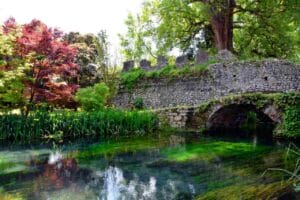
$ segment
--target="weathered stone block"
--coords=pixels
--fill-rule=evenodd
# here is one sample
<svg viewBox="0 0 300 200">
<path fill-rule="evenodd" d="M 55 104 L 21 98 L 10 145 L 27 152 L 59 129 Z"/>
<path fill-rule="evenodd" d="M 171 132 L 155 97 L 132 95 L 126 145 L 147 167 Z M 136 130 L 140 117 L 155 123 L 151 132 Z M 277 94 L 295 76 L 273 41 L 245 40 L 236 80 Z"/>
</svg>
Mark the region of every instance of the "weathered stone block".
<svg viewBox="0 0 300 200">
<path fill-rule="evenodd" d="M 140 68 L 141 68 L 146 71 L 152 70 L 151 69 L 151 62 L 145 59 L 144 59 L 140 61 Z"/>
<path fill-rule="evenodd" d="M 168 60 L 163 56 L 158 56 L 157 61 L 157 68 L 160 69 L 163 67 L 166 67 L 164 66 L 168 65 Z"/>
<path fill-rule="evenodd" d="M 134 62 L 132 59 L 131 61 L 127 61 L 123 63 L 123 68 L 122 72 L 126 72 L 134 68 Z"/>
<path fill-rule="evenodd" d="M 182 68 L 188 64 L 188 57 L 185 55 L 183 55 L 176 58 L 176 65 L 178 68 Z"/>
<path fill-rule="evenodd" d="M 198 50 L 197 54 L 196 52 L 195 60 L 195 64 L 197 65 L 205 63 L 209 60 L 209 54 L 206 52 L 202 50 Z"/>
<path fill-rule="evenodd" d="M 217 60 L 222 61 L 232 61 L 236 60 L 236 59 L 235 55 L 228 50 L 226 49 L 222 49 L 224 50 L 220 50 L 218 53 L 217 58 L 216 56 Z"/>
</svg>

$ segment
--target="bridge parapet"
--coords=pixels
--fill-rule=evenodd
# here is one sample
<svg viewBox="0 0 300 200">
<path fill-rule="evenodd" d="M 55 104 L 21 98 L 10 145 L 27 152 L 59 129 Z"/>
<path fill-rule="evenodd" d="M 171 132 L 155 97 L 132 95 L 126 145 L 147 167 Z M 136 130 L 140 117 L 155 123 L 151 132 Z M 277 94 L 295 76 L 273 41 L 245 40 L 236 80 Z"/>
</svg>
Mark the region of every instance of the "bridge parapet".
<svg viewBox="0 0 300 200">
<path fill-rule="evenodd" d="M 287 61 L 272 59 L 273 60 L 255 61 L 218 63 L 210 65 L 208 70 L 199 77 L 191 77 L 167 79 L 168 78 L 148 80 L 146 81 L 143 80 L 136 84 L 134 88 L 130 91 L 121 86 L 119 91 L 114 100 L 114 104 L 118 107 L 130 107 L 135 99 L 142 98 L 147 109 L 159 109 L 176 107 L 181 106 L 190 107 L 194 107 L 208 101 L 231 95 L 261 92 L 267 93 L 284 92 L 300 92 L 300 65 L 291 63 Z"/>
</svg>

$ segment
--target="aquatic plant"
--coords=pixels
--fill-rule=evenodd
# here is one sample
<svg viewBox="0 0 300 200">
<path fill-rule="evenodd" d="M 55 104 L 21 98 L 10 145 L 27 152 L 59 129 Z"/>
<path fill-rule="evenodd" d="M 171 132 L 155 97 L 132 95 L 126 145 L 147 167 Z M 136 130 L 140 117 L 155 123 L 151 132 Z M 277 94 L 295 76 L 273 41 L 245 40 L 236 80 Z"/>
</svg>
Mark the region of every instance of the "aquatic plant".
<svg viewBox="0 0 300 200">
<path fill-rule="evenodd" d="M 292 170 L 281 168 L 269 168 L 261 175 L 263 176 L 267 175 L 265 174 L 271 171 L 278 171 L 283 173 L 288 176 L 288 181 L 292 182 L 294 186 L 295 191 L 299 192 L 300 190 L 300 152 L 300 148 L 295 145 L 296 144 L 290 143 L 289 148 L 288 146 L 287 151 L 285 157 L 286 161 L 289 157 L 296 157 L 296 159 L 292 159 L 292 161 L 296 161 L 294 164 L 294 169 Z"/>
<path fill-rule="evenodd" d="M 163 153 L 169 161 L 184 162 L 194 160 L 204 160 L 208 161 L 213 159 L 217 157 L 220 158 L 228 158 L 233 157 L 237 158 L 239 156 L 253 155 L 269 150 L 269 147 L 259 146 L 259 145 L 254 147 L 252 144 L 243 142 L 235 142 L 217 141 L 207 143 L 199 143 L 191 144 L 185 147 L 180 146 L 177 148 L 173 148 L 164 150 Z"/>
<path fill-rule="evenodd" d="M 243 186 L 239 185 L 229 186 L 221 189 L 215 190 L 214 190 L 196 198 L 198 200 L 224 200 L 222 199 L 231 200 L 238 200 L 242 199 L 246 200 L 261 199 L 276 199 L 281 196 L 283 196 L 286 194 L 293 194 L 292 188 L 290 186 L 289 182 L 285 182 L 283 183 L 279 182 L 275 182 L 275 183 L 268 184 L 246 185 Z"/>
<path fill-rule="evenodd" d="M 31 140 L 56 137 L 57 135 L 61 138 L 76 138 L 86 136 L 114 137 L 136 135 L 142 135 L 153 132 L 157 127 L 157 120 L 156 115 L 148 112 L 136 111 L 126 111 L 107 109 L 102 111 L 88 112 L 77 112 L 64 110 L 52 112 L 33 112 L 27 116 L 14 114 L 0 115 L 0 139 L 25 140 Z"/>
<path fill-rule="evenodd" d="M 4 189 L 0 187 L 0 199 L 3 200 L 24 200 L 25 198 L 19 193 L 18 192 L 13 194 L 5 192 L 5 190 Z"/>
</svg>

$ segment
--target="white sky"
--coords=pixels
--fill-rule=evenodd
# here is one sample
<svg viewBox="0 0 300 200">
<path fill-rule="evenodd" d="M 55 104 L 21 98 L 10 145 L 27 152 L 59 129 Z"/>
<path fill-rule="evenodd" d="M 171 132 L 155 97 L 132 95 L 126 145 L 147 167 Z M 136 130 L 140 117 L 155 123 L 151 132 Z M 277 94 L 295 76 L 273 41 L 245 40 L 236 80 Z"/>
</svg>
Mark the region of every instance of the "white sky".
<svg viewBox="0 0 300 200">
<path fill-rule="evenodd" d="M 120 33 L 124 33 L 126 29 L 124 22 L 129 12 L 137 13 L 141 6 L 143 0 L 47 0 L 0 0 L 0 21 L 2 22 L 11 16 L 15 18 L 17 22 L 21 24 L 30 22 L 34 18 L 42 21 L 50 27 L 57 27 L 64 32 L 75 31 L 83 33 L 96 33 L 103 29 L 106 30 L 109 36 L 109 40 L 112 44 L 114 48 L 118 48 L 119 40 L 117 34 Z"/>
</svg>

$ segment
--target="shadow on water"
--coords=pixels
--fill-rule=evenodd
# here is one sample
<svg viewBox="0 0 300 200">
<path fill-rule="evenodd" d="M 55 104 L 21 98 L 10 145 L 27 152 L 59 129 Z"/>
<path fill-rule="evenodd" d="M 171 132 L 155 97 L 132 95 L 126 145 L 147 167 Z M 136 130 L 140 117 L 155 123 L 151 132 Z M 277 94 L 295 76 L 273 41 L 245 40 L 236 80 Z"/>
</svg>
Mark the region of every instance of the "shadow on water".
<svg viewBox="0 0 300 200">
<path fill-rule="evenodd" d="M 24 199 L 70 199 L 74 200 L 81 199 L 191 199 L 199 195 L 238 184 L 244 186 L 275 182 L 281 180 L 281 176 L 272 173 L 262 179 L 261 175 L 268 167 L 283 167 L 287 164 L 284 159 L 285 143 L 264 144 L 257 137 L 249 138 L 209 137 L 197 136 L 193 133 L 181 133 L 174 135 L 160 137 L 136 138 L 105 141 L 96 143 L 89 140 L 57 145 L 48 144 L 38 145 L 12 145 L 0 148 L 0 200 L 3 195 L 7 196 L 15 194 Z"/>
</svg>

